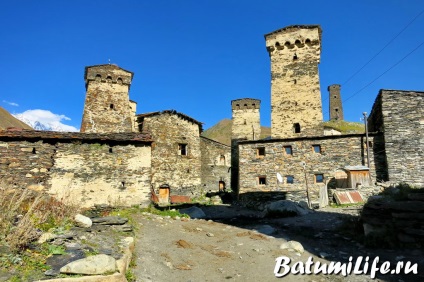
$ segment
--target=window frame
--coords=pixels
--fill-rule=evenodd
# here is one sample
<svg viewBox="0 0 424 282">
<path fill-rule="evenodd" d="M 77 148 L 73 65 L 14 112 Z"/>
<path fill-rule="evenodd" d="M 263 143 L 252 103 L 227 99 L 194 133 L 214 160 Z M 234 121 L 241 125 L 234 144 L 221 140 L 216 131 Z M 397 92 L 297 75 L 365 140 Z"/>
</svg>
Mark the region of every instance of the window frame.
<svg viewBox="0 0 424 282">
<path fill-rule="evenodd" d="M 314 183 L 317 184 L 323 184 L 324 182 L 324 174 L 322 173 L 316 173 L 318 174 L 314 174 Z M 318 181 L 318 177 L 322 177 L 322 180 L 320 181 Z"/>
<path fill-rule="evenodd" d="M 312 151 L 317 154 L 322 154 L 322 148 L 320 144 L 313 144 L 312 147 Z M 318 151 L 315 149 L 318 148 Z"/>
<path fill-rule="evenodd" d="M 287 156 L 293 156 L 293 146 L 291 145 L 285 145 L 287 146 L 283 146 L 284 154 Z M 290 153 L 287 153 L 287 149 L 290 149 Z"/>
<path fill-rule="evenodd" d="M 186 143 L 178 143 L 178 155 L 183 156 L 188 156 L 188 144 Z M 184 152 L 185 154 L 182 153 Z"/>
<path fill-rule="evenodd" d="M 259 158 L 264 158 L 266 154 L 266 150 L 265 147 L 257 147 L 256 150 L 256 156 Z"/>
<path fill-rule="evenodd" d="M 258 186 L 266 186 L 267 184 L 267 177 L 263 175 L 261 175 L 257 177 L 257 181 L 259 182 L 257 182 Z M 261 183 L 261 181 L 262 179 L 264 183 Z"/>
<path fill-rule="evenodd" d="M 295 179 L 293 175 L 286 175 L 285 177 L 286 183 L 284 184 L 294 184 L 294 179 Z M 288 180 L 291 179 L 291 181 Z"/>
</svg>

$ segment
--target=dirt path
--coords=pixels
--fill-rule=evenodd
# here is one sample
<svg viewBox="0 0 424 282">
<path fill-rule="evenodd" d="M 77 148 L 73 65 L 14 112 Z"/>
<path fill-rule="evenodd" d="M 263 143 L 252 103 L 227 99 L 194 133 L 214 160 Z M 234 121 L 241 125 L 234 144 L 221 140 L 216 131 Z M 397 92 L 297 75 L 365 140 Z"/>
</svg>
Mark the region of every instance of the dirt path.
<svg viewBox="0 0 424 282">
<path fill-rule="evenodd" d="M 371 260 L 380 255 L 381 260 L 408 260 L 422 263 L 423 254 L 422 250 L 399 251 L 366 249 L 358 242 L 343 233 L 339 233 L 340 227 L 346 226 L 346 218 L 351 214 L 356 214 L 355 210 L 345 210 L 342 214 L 333 209 L 316 212 L 305 216 L 279 219 L 267 219 L 255 218 L 256 213 L 238 208 L 223 206 L 202 208 L 212 220 L 174 219 L 148 214 L 138 215 L 139 228 L 137 238 L 135 254 L 136 262 L 133 272 L 138 281 L 273 281 L 278 279 L 274 276 L 275 259 L 281 256 L 290 257 L 292 266 L 295 262 L 306 262 L 310 256 L 315 261 L 326 263 L 333 261 L 347 262 L 349 257 L 369 256 Z M 285 281 L 401 281 L 424 281 L 424 276 L 379 276 L 377 280 L 373 280 L 367 275 L 351 275 L 346 278 L 340 275 L 290 275 L 284 277 Z M 300 242 L 306 250 L 302 253 L 292 250 L 283 250 L 279 247 L 290 239 Z"/>
</svg>

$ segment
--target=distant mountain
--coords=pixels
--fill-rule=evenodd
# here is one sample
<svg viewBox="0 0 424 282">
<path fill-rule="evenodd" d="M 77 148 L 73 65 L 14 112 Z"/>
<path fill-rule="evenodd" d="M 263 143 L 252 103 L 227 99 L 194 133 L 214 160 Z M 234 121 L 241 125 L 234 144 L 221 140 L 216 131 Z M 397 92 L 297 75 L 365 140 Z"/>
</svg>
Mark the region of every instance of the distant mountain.
<svg viewBox="0 0 424 282">
<path fill-rule="evenodd" d="M 224 119 L 220 121 L 215 125 L 206 130 L 202 133 L 202 136 L 219 142 L 227 145 L 231 145 L 232 120 L 228 119 Z M 264 138 L 270 136 L 271 134 L 271 129 L 268 127 L 261 126 L 261 137 L 259 138 Z"/>
<path fill-rule="evenodd" d="M 27 129 L 34 129 L 27 124 L 23 122 L 16 118 L 12 115 L 6 110 L 4 108 L 0 107 L 0 130 L 3 130 L 8 128 L 9 127 L 13 127 Z"/>
<path fill-rule="evenodd" d="M 67 130 L 63 128 L 59 125 L 51 123 L 43 123 L 39 121 L 33 121 L 26 118 L 21 114 L 14 115 L 14 117 L 15 117 L 21 121 L 31 126 L 34 130 L 49 131 L 60 131 L 65 132 L 69 130 Z"/>
</svg>

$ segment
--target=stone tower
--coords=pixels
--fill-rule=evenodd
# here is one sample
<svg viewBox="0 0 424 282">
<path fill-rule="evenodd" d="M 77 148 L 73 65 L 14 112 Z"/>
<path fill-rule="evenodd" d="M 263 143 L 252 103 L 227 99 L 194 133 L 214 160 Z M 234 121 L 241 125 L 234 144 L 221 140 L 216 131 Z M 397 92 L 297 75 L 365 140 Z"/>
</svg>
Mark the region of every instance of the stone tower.
<svg viewBox="0 0 424 282">
<path fill-rule="evenodd" d="M 308 129 L 315 128 L 323 120 L 319 80 L 318 65 L 320 61 L 321 43 L 321 27 L 317 25 L 295 25 L 286 27 L 265 35 L 266 45 L 271 61 L 271 132 L 272 138 L 281 138 L 294 137 Z"/>
<path fill-rule="evenodd" d="M 87 132 L 104 133 L 113 132 L 130 132 L 134 131 L 133 112 L 129 98 L 129 90 L 133 76 L 133 73 L 112 64 L 106 64 L 86 67 L 84 76 L 86 87 L 86 96 L 83 117 L 80 132 Z"/>
<path fill-rule="evenodd" d="M 330 120 L 342 120 L 344 119 L 343 112 L 341 96 L 340 90 L 341 86 L 337 84 L 333 84 L 333 85 L 328 86 L 329 96 L 329 106 Z"/>
<path fill-rule="evenodd" d="M 232 111 L 232 139 L 239 139 L 256 140 L 260 138 L 261 131 L 260 118 L 260 105 L 261 101 L 256 99 L 244 98 L 243 99 L 239 99 L 231 101 Z"/>
</svg>

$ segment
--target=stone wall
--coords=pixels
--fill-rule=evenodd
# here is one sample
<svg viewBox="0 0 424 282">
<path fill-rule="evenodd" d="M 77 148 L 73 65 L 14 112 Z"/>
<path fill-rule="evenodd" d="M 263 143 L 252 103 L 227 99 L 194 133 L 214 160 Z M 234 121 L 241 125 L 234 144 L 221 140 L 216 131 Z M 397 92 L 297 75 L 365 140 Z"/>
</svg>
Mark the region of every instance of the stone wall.
<svg viewBox="0 0 424 282">
<path fill-rule="evenodd" d="M 318 66 L 320 61 L 321 41 L 321 30 L 320 26 L 313 25 L 311 26 L 290 26 L 265 35 L 266 45 L 271 61 L 271 136 L 274 138 L 285 138 L 294 137 L 300 134 L 295 132 L 298 124 L 301 133 L 306 129 L 317 126 L 323 121 L 319 79 Z"/>
<path fill-rule="evenodd" d="M 255 140 L 259 139 L 261 134 L 260 115 L 260 105 L 261 101 L 256 99 L 244 98 L 246 99 L 239 99 L 231 101 L 232 109 L 232 138 L 235 139 L 240 138 L 244 138 L 248 140 Z"/>
<path fill-rule="evenodd" d="M 342 102 L 340 90 L 341 86 L 337 84 L 333 84 L 328 87 L 329 95 L 329 108 L 330 120 L 344 120 L 344 116 L 343 111 Z"/>
<path fill-rule="evenodd" d="M 206 191 L 219 191 L 220 185 L 224 185 L 225 189 L 227 190 L 231 189 L 231 178 L 230 180 L 231 172 L 231 147 L 207 138 L 201 137 L 200 141 L 201 151 L 202 172 L 201 176 L 202 182 L 202 188 Z"/>
<path fill-rule="evenodd" d="M 84 110 L 80 132 L 108 133 L 109 132 L 133 132 L 134 124 L 132 116 L 133 114 L 129 100 L 129 90 L 133 74 L 115 65 L 100 65 L 96 66 L 86 67 L 85 75 L 86 87 L 86 97 L 84 106 Z"/>
<path fill-rule="evenodd" d="M 383 155 L 381 159 L 380 179 L 384 181 L 389 181 L 394 184 L 402 182 L 421 187 L 424 185 L 424 92 L 392 90 L 380 90 L 368 120 L 369 131 L 383 131 L 383 135 L 373 149 Z"/>
<path fill-rule="evenodd" d="M 0 131 L 0 181 L 11 187 L 24 188 L 47 192 L 66 202 L 75 203 L 83 207 L 90 207 L 96 204 L 125 205 L 147 205 L 150 191 L 151 159 L 151 140 L 147 135 L 133 134 L 89 134 L 31 131 Z"/>
<path fill-rule="evenodd" d="M 154 141 L 152 145 L 152 185 L 157 190 L 161 184 L 168 184 L 171 188 L 171 194 L 185 194 L 189 196 L 201 186 L 201 156 L 200 141 L 201 123 L 183 114 L 173 111 L 163 111 L 138 116 L 139 127 L 140 131 L 150 133 Z M 180 150 L 182 145 L 185 145 L 185 156 Z"/>
<path fill-rule="evenodd" d="M 298 138 L 270 140 L 248 141 L 240 141 L 239 146 L 239 193 L 275 191 L 288 194 L 303 191 L 304 198 L 299 198 L 294 200 L 306 200 L 306 188 L 305 173 L 312 201 L 317 201 L 319 194 L 319 188 L 325 185 L 329 178 L 334 176 L 336 170 L 348 166 L 366 165 L 365 140 L 364 134 L 351 134 L 349 135 L 342 135 Z M 375 178 L 374 158 L 371 151 L 371 176 L 374 181 Z M 277 172 L 283 177 L 283 183 L 277 183 Z M 262 147 L 266 153 L 262 156 L 258 155 L 258 149 Z M 319 183 L 319 176 L 322 176 L 324 181 Z M 289 184 L 291 176 L 293 179 L 293 184 Z M 315 152 L 314 145 L 316 150 L 320 149 L 320 152 Z M 374 136 L 370 136 L 371 143 Z M 304 171 L 303 162 L 305 163 L 305 169 Z M 266 182 L 261 185 L 260 182 Z"/>
</svg>

